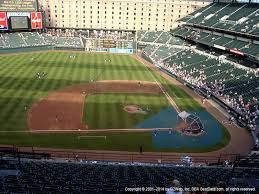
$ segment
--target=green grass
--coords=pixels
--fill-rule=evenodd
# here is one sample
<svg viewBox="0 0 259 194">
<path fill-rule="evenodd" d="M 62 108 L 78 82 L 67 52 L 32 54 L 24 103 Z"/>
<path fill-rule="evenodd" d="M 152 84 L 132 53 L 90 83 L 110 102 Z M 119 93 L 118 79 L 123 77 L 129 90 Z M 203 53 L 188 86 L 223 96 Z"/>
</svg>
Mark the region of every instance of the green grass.
<svg viewBox="0 0 259 194">
<path fill-rule="evenodd" d="M 155 72 L 150 73 L 144 65 L 127 55 L 101 54 L 78 52 L 75 59 L 69 59 L 70 52 L 44 52 L 40 53 L 27 53 L 5 56 L 0 56 L 0 111 L 0 143 L 22 146 L 31 146 L 61 148 L 92 149 L 137 151 L 140 143 L 146 151 L 182 151 L 177 149 L 158 150 L 153 147 L 151 139 L 151 133 L 147 132 L 143 133 L 94 133 L 97 135 L 107 135 L 107 142 L 100 139 L 87 139 L 77 140 L 77 134 L 33 134 L 27 133 L 27 127 L 26 118 L 29 107 L 34 103 L 51 92 L 68 86 L 93 80 L 133 80 L 154 81 L 154 77 L 161 82 L 168 92 L 173 98 L 178 106 L 183 110 L 202 110 L 201 106 L 185 92 L 177 86 L 173 85 Z M 131 126 L 144 118 L 132 118 L 123 125 L 123 121 L 118 121 L 122 124 L 109 123 L 108 118 L 102 118 L 102 113 L 100 110 L 97 117 L 86 116 L 87 121 L 93 126 L 102 127 L 108 123 L 109 127 L 118 126 Z M 86 98 L 86 101 L 92 101 L 92 107 L 85 107 L 90 109 L 94 109 L 94 101 L 99 100 L 104 102 L 101 106 L 106 109 L 113 110 L 111 114 L 118 115 L 122 115 L 121 108 L 118 104 L 110 106 L 106 99 L 101 95 L 96 99 Z M 141 104 L 152 103 L 152 114 L 168 104 L 164 99 L 157 99 L 162 104 L 155 106 L 156 97 L 138 96 L 137 102 Z M 227 140 L 223 144 L 209 148 L 202 148 L 199 150 L 194 150 L 190 149 L 189 151 L 208 151 L 220 148 L 226 144 Z M 47 74 L 44 79 L 37 79 L 36 75 L 39 71 Z M 112 61 L 105 63 L 105 58 Z M 7 133 L 2 131 L 12 131 L 12 133 Z M 14 133 L 14 131 L 21 131 L 21 133 Z M 135 101 L 129 97 L 128 100 Z M 150 99 L 146 103 L 146 98 Z M 120 96 L 119 98 L 114 100 L 120 100 Z M 106 124 L 102 124 L 103 120 Z"/>
<path fill-rule="evenodd" d="M 68 86 L 92 80 L 133 80 L 154 81 L 153 75 L 162 83 L 169 93 L 175 100 L 178 106 L 183 110 L 196 110 L 201 109 L 200 105 L 186 93 L 178 87 L 171 84 L 159 75 L 153 72 L 152 74 L 150 72 L 144 65 L 127 55 L 101 54 L 78 52 L 75 59 L 69 59 L 70 52 L 44 52 L 42 53 L 34 53 L 20 54 L 8 56 L 0 56 L 0 94 L 1 92 L 0 101 L 0 130 L 27 130 L 26 120 L 26 116 L 28 108 L 41 97 L 48 95 L 48 93 Z M 36 74 L 39 72 L 44 72 L 48 75 L 43 79 L 37 79 Z M 105 59 L 112 60 L 105 63 Z"/>
<path fill-rule="evenodd" d="M 0 56 L 0 91 L 1 95 L 0 100 L 0 106 L 1 110 L 0 115 L 0 130 L 27 130 L 26 121 L 26 115 L 27 111 L 24 107 L 29 107 L 32 103 L 36 101 L 41 97 L 46 96 L 50 91 L 54 91 L 68 86 L 92 80 L 114 80 L 118 79 L 123 80 L 142 80 L 151 81 L 152 78 L 145 67 L 141 63 L 126 55 L 98 54 L 80 52 L 75 54 L 77 56 L 74 60 L 69 58 L 70 53 L 59 52 L 43 52 L 45 53 L 23 54 L 19 54 L 12 56 Z M 39 72 L 44 72 L 48 75 L 43 79 L 37 79 L 36 74 Z M 112 61 L 109 63 L 104 63 L 105 58 Z"/>
<path fill-rule="evenodd" d="M 146 152 L 207 152 L 219 149 L 225 146 L 229 142 L 230 138 L 229 134 L 227 132 L 225 137 L 218 143 L 207 147 L 193 148 L 181 148 L 159 149 L 155 148 L 152 143 L 152 136 L 151 132 L 111 132 L 107 133 L 101 132 L 93 132 L 85 134 L 80 135 L 75 133 L 63 134 L 53 134 L 55 133 L 47 134 L 35 134 L 27 133 L 21 132 L 23 133 L 0 133 L 1 144 L 17 145 L 21 146 L 46 147 L 65 149 L 82 149 L 89 150 L 126 151 L 139 151 L 139 147 L 141 144 Z M 106 136 L 106 140 L 103 138 L 86 138 L 78 139 L 78 136 Z"/>
<path fill-rule="evenodd" d="M 179 87 L 170 83 L 171 82 L 164 78 L 160 75 L 155 72 L 152 72 L 153 78 L 154 79 L 155 79 L 162 84 L 163 87 L 173 99 L 181 111 L 200 111 L 204 110 L 204 108 L 188 94 L 183 90 Z"/>
<path fill-rule="evenodd" d="M 165 108 L 170 107 L 170 105 L 167 100 L 165 96 L 149 95 L 150 94 L 143 95 L 145 94 L 98 94 L 94 95 L 90 95 L 85 98 L 84 111 L 84 122 L 89 126 L 87 127 L 95 129 L 106 128 L 120 128 L 118 129 L 127 128 L 134 128 L 139 123 L 158 113 Z M 140 106 L 144 110 L 148 110 L 146 115 L 142 114 L 133 114 L 125 112 L 123 109 L 125 105 L 136 105 Z"/>
</svg>

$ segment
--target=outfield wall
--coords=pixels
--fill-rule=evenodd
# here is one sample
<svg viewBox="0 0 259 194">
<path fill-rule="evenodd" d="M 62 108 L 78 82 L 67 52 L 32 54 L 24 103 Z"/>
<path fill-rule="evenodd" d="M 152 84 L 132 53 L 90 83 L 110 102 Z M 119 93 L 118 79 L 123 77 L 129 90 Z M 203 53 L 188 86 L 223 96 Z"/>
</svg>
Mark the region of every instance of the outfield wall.
<svg viewBox="0 0 259 194">
<path fill-rule="evenodd" d="M 85 48 L 73 47 L 62 47 L 56 46 L 55 45 L 54 50 L 62 50 L 62 51 L 67 50 L 70 51 L 68 50 L 77 51 L 85 51 Z"/>
<path fill-rule="evenodd" d="M 15 48 L 0 48 L 0 54 L 13 53 L 25 52 L 44 51 L 52 50 L 69 51 L 79 51 L 96 52 L 104 52 L 118 54 L 134 54 L 134 49 L 125 49 L 111 48 L 107 48 L 97 49 L 99 48 L 88 49 L 77 47 L 70 47 L 54 46 L 48 45 L 50 46 L 35 46 L 31 47 Z"/>
<path fill-rule="evenodd" d="M 11 53 L 28 52 L 40 51 L 55 50 L 72 50 L 83 51 L 86 49 L 82 48 L 66 47 L 50 46 L 34 46 L 32 47 L 15 48 L 2 48 L 0 49 L 0 53 Z"/>
<path fill-rule="evenodd" d="M 8 53 L 12 53 L 27 52 L 39 51 L 54 50 L 54 47 L 52 46 L 35 46 L 33 47 L 14 48 L 2 48 L 0 49 L 0 53 L 4 54 Z"/>
<path fill-rule="evenodd" d="M 127 54 L 133 54 L 134 50 L 133 49 L 129 49 L 115 48 L 109 48 L 108 52 L 109 51 L 111 53 Z"/>
</svg>

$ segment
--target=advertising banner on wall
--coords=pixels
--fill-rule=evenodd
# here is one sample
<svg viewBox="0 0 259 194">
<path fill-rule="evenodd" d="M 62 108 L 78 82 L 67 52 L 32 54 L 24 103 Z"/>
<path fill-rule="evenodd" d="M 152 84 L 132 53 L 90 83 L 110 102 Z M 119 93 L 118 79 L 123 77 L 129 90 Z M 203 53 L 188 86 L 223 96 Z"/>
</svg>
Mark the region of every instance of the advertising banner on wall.
<svg viewBox="0 0 259 194">
<path fill-rule="evenodd" d="M 245 56 L 245 53 L 241 51 L 234 49 L 229 49 L 230 52 L 237 55 L 241 56 Z"/>
<path fill-rule="evenodd" d="M 6 13 L 4 12 L 0 12 L 0 30 L 8 30 L 8 26 Z"/>
<path fill-rule="evenodd" d="M 43 28 L 42 23 L 42 13 L 40 12 L 32 12 L 31 15 L 31 28 L 34 29 L 41 29 Z"/>
<path fill-rule="evenodd" d="M 118 53 L 129 54 L 133 54 L 133 49 L 124 49 L 120 48 L 122 49 L 116 48 L 109 48 L 109 52 L 114 53 Z"/>
</svg>

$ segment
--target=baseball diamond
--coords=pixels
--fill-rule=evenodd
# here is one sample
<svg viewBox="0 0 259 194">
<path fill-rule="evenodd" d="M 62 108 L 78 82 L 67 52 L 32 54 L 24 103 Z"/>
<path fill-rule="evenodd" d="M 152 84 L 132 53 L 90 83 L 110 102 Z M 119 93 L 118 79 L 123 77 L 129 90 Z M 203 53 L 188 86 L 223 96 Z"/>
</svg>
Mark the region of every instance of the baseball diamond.
<svg viewBox="0 0 259 194">
<path fill-rule="evenodd" d="M 259 0 L 191 0 L 4 0 L 0 0 L 0 194 L 170 194 L 209 194 L 213 192 L 223 194 L 232 194 L 237 192 L 250 194 L 259 192 L 259 22 Z"/>
<path fill-rule="evenodd" d="M 132 151 L 137 151 L 141 144 L 147 151 L 166 151 L 205 152 L 222 149 L 226 149 L 230 153 L 237 153 L 236 149 L 231 151 L 232 143 L 239 142 L 232 134 L 232 129 L 240 132 L 248 147 L 241 147 L 237 152 L 245 153 L 251 145 L 249 134 L 234 125 L 226 125 L 223 121 L 227 119 L 214 108 L 207 104 L 201 104 L 199 97 L 177 81 L 155 68 L 150 64 L 137 56 L 76 52 L 47 52 L 6 55 L 1 56 L 2 81 L 1 88 L 3 92 L 1 98 L 1 106 L 5 111 L 1 112 L 1 131 L 0 136 L 2 144 L 16 144 L 20 146 L 27 146 L 61 148 Z M 202 118 L 205 126 L 205 133 L 198 137 L 189 137 L 183 134 L 179 136 L 177 132 L 168 137 L 167 133 L 170 128 L 177 129 L 179 119 L 177 115 L 180 111 L 185 111 L 198 113 L 206 111 Z M 135 105 L 140 107 L 145 114 L 132 114 L 125 112 L 124 105 Z M 76 138 L 80 136 L 84 136 L 84 132 L 93 136 L 93 138 Z M 182 146 L 171 144 L 181 140 Z M 96 136 L 106 136 L 106 141 L 101 138 L 94 138 Z M 215 141 L 211 141 L 209 136 L 214 136 Z M 153 135 L 157 127 L 158 136 Z M 38 73 L 43 76 L 38 78 Z M 134 144 L 131 143 L 134 138 Z M 164 142 L 163 145 L 159 141 Z"/>
<path fill-rule="evenodd" d="M 208 194 L 212 193 L 231 194 L 238 192 L 249 194 L 258 193 L 259 189 L 259 18 L 259 0 L 108 0 L 0 0 L 0 194 L 189 194 Z"/>
</svg>

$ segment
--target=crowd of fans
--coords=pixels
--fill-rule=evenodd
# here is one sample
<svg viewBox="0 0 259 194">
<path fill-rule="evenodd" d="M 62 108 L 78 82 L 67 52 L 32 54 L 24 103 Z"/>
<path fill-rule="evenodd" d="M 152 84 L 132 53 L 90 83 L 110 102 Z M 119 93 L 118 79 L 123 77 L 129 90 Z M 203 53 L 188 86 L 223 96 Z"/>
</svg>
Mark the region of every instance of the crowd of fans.
<svg viewBox="0 0 259 194">
<path fill-rule="evenodd" d="M 255 96 L 250 100 L 244 99 L 243 95 L 236 92 L 234 88 L 229 93 L 225 93 L 226 87 L 224 83 L 225 79 L 221 80 L 216 80 L 213 82 L 208 83 L 206 80 L 209 75 L 206 75 L 204 69 L 191 69 L 189 72 L 182 68 L 184 64 L 163 64 L 159 64 L 169 71 L 182 79 L 187 82 L 195 86 L 200 89 L 205 89 L 208 95 L 212 94 L 216 96 L 237 111 L 241 115 L 237 119 L 246 123 L 251 130 L 256 130 L 256 121 L 259 116 L 258 98 Z M 253 76 L 258 77 L 258 71 L 254 70 L 247 70 L 246 76 Z M 250 91 L 251 95 L 255 91 Z M 219 59 L 219 63 L 221 62 Z M 249 85 L 249 80 L 248 83 Z"/>
<path fill-rule="evenodd" d="M 91 48 L 95 49 L 104 48 L 132 48 L 134 38 L 134 34 L 132 32 L 116 31 L 91 30 L 86 30 L 64 29 L 49 29 L 42 34 L 35 32 L 26 32 L 20 33 L 20 32 L 4 34 L 0 38 L 0 48 L 19 48 L 24 47 L 52 45 L 61 47 L 86 48 Z"/>
<path fill-rule="evenodd" d="M 112 31 L 106 30 L 108 31 L 100 30 L 84 30 L 66 29 L 50 29 L 46 32 L 49 34 L 54 35 L 52 36 L 67 37 L 79 37 L 88 38 L 99 39 L 103 39 L 116 40 L 114 41 L 121 40 L 132 40 L 134 39 L 134 35 L 133 32 L 123 31 Z"/>
<path fill-rule="evenodd" d="M 89 31 L 88 29 L 87 34 L 89 36 L 85 36 L 86 38 L 90 38 L 105 39 L 116 40 L 114 41 L 121 40 L 133 40 L 133 36 L 134 37 L 132 32 L 128 32 L 120 31 L 122 32 L 116 31 L 109 31 L 97 30 Z"/>
<path fill-rule="evenodd" d="M 65 30 L 59 29 L 48 29 L 46 33 L 52 35 L 52 36 L 65 37 L 75 37 L 79 35 L 79 33 L 74 29 L 63 29 Z"/>
</svg>

